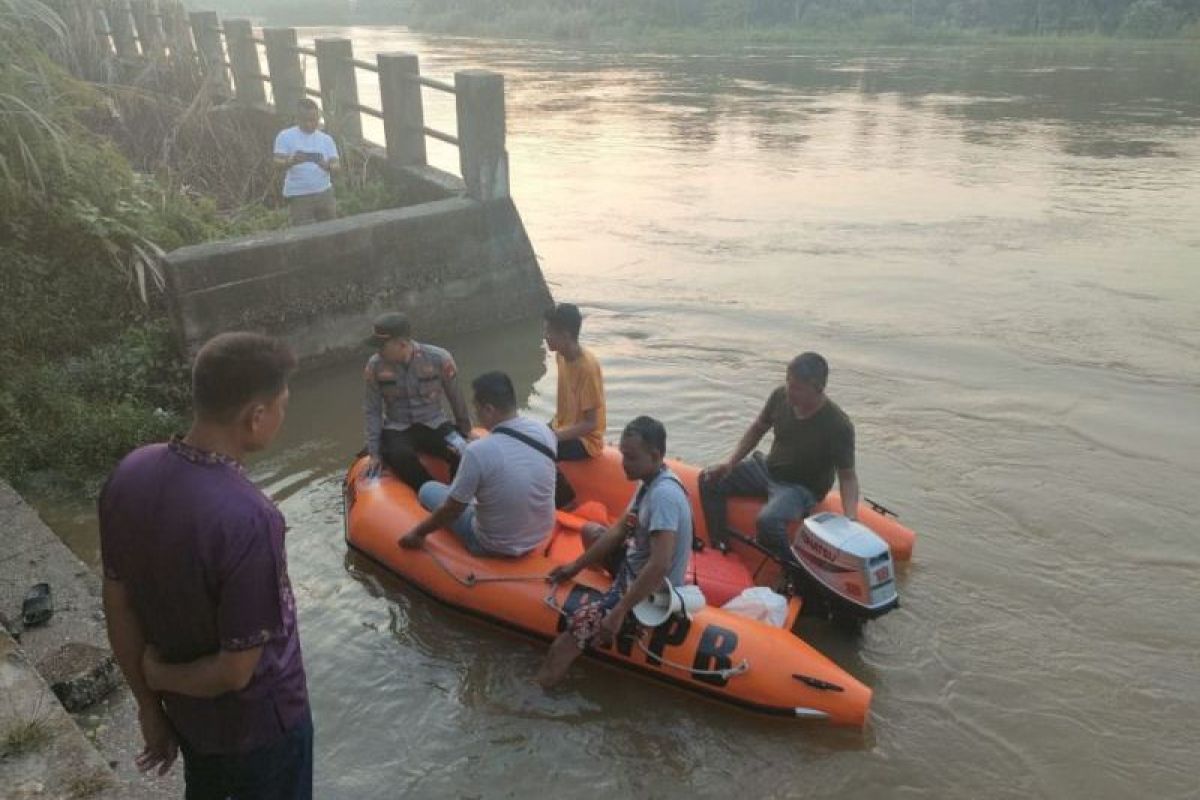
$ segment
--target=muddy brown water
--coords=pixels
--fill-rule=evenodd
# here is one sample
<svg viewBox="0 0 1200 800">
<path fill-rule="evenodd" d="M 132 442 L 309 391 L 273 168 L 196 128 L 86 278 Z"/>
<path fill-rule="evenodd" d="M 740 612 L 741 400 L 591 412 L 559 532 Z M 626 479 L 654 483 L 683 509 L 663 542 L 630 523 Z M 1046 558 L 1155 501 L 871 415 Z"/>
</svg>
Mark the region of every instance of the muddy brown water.
<svg viewBox="0 0 1200 800">
<path fill-rule="evenodd" d="M 867 494 L 894 507 L 919 534 L 914 563 L 902 575 L 903 606 L 854 640 L 814 627 L 812 642 L 876 691 L 869 727 L 861 732 L 758 718 L 589 663 L 551 696 L 528 685 L 544 647 L 456 615 L 345 551 L 338 482 L 360 439 L 360 358 L 299 378 L 284 436 L 252 469 L 291 521 L 289 548 L 317 726 L 318 797 L 519 797 L 556 790 L 577 797 L 1200 797 L 1200 498 L 1200 47 L 978 47 L 937 50 L 766 50 L 688 57 L 418 35 L 389 27 L 305 31 L 306 35 L 352 35 L 360 58 L 380 50 L 418 51 L 426 74 L 447 78 L 456 67 L 483 66 L 505 73 L 513 190 L 555 295 L 585 307 L 585 341 L 604 363 L 612 434 L 638 412 L 664 419 L 673 455 L 699 463 L 725 456 L 797 351 L 819 349 L 832 363 L 830 393 L 857 422 L 860 479 Z M 497 366 L 513 373 L 530 414 L 552 413 L 554 378 L 535 323 L 449 340 L 466 376 Z M 95 529 L 87 508 L 42 509 L 81 556 L 96 561 Z M 427 92 L 429 125 L 452 129 L 450 98 Z M 432 161 L 453 168 L 454 153 L 433 143 Z"/>
</svg>

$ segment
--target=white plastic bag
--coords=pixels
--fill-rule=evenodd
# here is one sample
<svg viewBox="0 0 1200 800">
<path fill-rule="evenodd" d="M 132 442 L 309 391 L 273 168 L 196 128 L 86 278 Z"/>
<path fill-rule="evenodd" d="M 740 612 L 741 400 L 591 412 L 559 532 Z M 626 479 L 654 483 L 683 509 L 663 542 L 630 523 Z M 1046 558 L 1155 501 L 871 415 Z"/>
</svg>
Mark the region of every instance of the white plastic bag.
<svg viewBox="0 0 1200 800">
<path fill-rule="evenodd" d="M 723 607 L 726 610 L 739 615 L 764 622 L 775 627 L 784 627 L 788 613 L 788 602 L 786 598 L 767 587 L 756 586 L 744 590 L 741 594 L 727 602 Z"/>
</svg>

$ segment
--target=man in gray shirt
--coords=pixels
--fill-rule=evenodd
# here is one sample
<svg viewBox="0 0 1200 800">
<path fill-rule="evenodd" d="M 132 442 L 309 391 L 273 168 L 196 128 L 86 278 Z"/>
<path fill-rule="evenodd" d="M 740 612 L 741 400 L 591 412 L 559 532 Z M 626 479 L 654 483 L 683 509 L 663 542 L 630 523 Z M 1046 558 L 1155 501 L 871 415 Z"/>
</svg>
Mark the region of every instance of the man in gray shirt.
<svg viewBox="0 0 1200 800">
<path fill-rule="evenodd" d="M 381 464 L 385 464 L 403 481 L 416 490 L 433 478 L 418 459 L 421 452 L 447 460 L 453 471 L 457 466 L 471 424 L 466 405 L 458 386 L 456 365 L 449 351 L 413 340 L 410 322 L 404 313 L 391 312 L 377 317 L 370 341 L 378 350 L 367 362 L 364 372 L 364 414 L 366 447 L 371 459 L 369 470 L 371 474 L 377 473 Z M 443 406 L 447 401 L 452 409 L 454 422 L 448 419 Z"/>
<path fill-rule="evenodd" d="M 620 632 L 630 610 L 659 587 L 666 576 L 676 587 L 684 582 L 692 546 L 693 528 L 691 508 L 686 492 L 677 476 L 663 463 L 667 434 L 661 422 L 643 415 L 628 423 L 619 442 L 626 478 L 642 483 L 622 519 L 594 539 L 579 559 L 553 569 L 547 579 L 554 583 L 570 580 L 585 567 L 604 563 L 608 556 L 624 546 L 624 557 L 616 571 L 610 590 L 598 600 L 583 605 L 574 612 L 565 631 L 553 643 L 536 680 L 545 688 L 560 682 L 576 658 L 589 646 L 608 646 Z"/>
<path fill-rule="evenodd" d="M 492 434 L 469 444 L 464 451 L 459 469 L 450 487 L 432 480 L 420 487 L 419 500 L 432 513 L 400 539 L 401 547 L 418 548 L 429 533 L 448 527 L 474 555 L 519 557 L 531 551 L 550 533 L 554 523 L 555 452 L 556 436 L 545 424 L 518 415 L 514 386 L 504 372 L 489 372 L 473 380 L 474 403 L 478 419 Z"/>
</svg>

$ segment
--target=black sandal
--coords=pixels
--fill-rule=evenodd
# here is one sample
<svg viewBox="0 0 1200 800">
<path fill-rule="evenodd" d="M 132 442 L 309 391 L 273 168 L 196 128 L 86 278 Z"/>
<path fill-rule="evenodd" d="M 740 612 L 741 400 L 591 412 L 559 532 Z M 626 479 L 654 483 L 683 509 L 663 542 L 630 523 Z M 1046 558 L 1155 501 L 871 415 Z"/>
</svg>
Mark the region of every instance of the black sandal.
<svg viewBox="0 0 1200 800">
<path fill-rule="evenodd" d="M 26 628 L 42 625 L 49 621 L 54 611 L 50 584 L 42 582 L 34 585 L 27 593 L 22 604 L 22 621 Z"/>
</svg>

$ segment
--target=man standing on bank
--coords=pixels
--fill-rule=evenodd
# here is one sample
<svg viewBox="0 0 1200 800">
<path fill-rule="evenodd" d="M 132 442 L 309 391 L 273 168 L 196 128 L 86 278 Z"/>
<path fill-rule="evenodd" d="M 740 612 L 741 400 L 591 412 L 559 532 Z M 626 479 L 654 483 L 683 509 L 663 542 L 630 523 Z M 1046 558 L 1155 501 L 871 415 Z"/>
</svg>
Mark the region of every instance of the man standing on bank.
<svg viewBox="0 0 1200 800">
<path fill-rule="evenodd" d="M 447 350 L 413 340 L 410 322 L 404 313 L 390 312 L 377 317 L 370 341 L 378 350 L 368 361 L 364 370 L 365 388 L 364 407 L 366 448 L 370 457 L 369 474 L 377 474 L 382 462 L 401 479 L 416 491 L 432 478 L 418 457 L 422 453 L 445 459 L 456 470 L 471 424 L 465 401 L 458 385 L 456 362 Z M 449 421 L 443 407 L 444 400 L 450 404 L 454 418 L 454 423 Z"/>
<path fill-rule="evenodd" d="M 293 597 L 286 564 L 284 518 L 274 504 L 245 476 L 243 457 L 268 446 L 283 422 L 288 401 L 287 380 L 296 360 L 284 343 L 253 333 L 228 333 L 212 339 L 198 353 L 192 372 L 193 423 L 186 436 L 135 450 L 115 468 L 99 501 L 104 610 L 112 650 L 136 700 L 145 749 L 136 759 L 138 768 L 166 773 L 182 749 L 188 800 L 307 800 L 312 797 L 312 726 Z"/>
<path fill-rule="evenodd" d="M 564 679 L 572 663 L 590 646 L 608 647 L 621 632 L 632 609 L 659 588 L 665 576 L 675 586 L 683 585 L 692 550 L 693 520 L 687 493 L 675 473 L 664 463 L 666 430 L 660 421 L 641 415 L 626 425 L 619 444 L 625 477 L 641 484 L 623 516 L 606 530 L 592 522 L 584 532 L 587 549 L 578 559 L 552 570 L 547 579 L 554 584 L 571 579 L 587 566 L 609 564 L 616 569 L 610 590 L 598 599 L 579 607 L 571 616 L 566 630 L 556 638 L 537 676 L 538 684 L 547 689 Z"/>
<path fill-rule="evenodd" d="M 339 156 L 334 140 L 327 133 L 318 129 L 320 114 L 317 104 L 312 99 L 302 98 L 297 102 L 297 124 L 279 132 L 274 143 L 274 162 L 286 170 L 282 192 L 288 204 L 290 225 L 297 226 L 336 218 L 336 206 L 331 174 L 340 168 Z"/>
<path fill-rule="evenodd" d="M 787 535 L 789 524 L 806 516 L 831 488 L 836 474 L 845 516 L 856 520 L 860 489 L 855 469 L 855 432 L 851 420 L 825 393 L 829 370 L 825 358 L 814 352 L 804 352 L 789 363 L 784 385 L 776 388 L 727 461 L 708 467 L 701 475 L 700 490 L 710 541 L 719 546 L 725 542 L 727 497 L 732 496 L 758 496 L 768 498 L 756 520 L 758 542 L 785 561 L 793 560 Z M 773 431 L 773 443 L 766 458 L 758 451 L 751 453 L 767 431 Z"/>
</svg>

